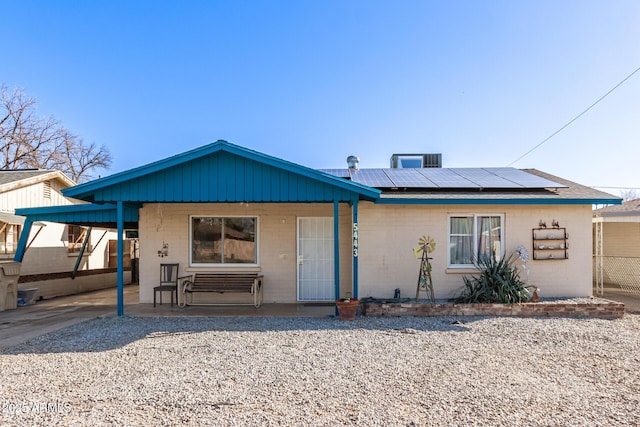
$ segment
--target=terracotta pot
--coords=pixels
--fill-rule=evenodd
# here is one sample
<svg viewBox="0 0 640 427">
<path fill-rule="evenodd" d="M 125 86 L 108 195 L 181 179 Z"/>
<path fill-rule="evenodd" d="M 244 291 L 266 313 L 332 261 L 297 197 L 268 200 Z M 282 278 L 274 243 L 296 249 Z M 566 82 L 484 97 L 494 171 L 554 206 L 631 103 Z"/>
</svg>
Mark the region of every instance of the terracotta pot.
<svg viewBox="0 0 640 427">
<path fill-rule="evenodd" d="M 336 303 L 338 310 L 339 318 L 342 320 L 355 320 L 358 306 L 359 306 L 359 300 L 355 299 L 349 301 L 337 300 Z"/>
</svg>

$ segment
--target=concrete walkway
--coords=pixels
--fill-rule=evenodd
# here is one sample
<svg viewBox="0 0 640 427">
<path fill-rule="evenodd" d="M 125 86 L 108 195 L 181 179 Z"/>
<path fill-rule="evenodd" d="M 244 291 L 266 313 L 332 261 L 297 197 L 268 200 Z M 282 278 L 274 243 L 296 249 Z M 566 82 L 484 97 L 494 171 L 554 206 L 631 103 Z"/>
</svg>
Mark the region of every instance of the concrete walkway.
<svg viewBox="0 0 640 427">
<path fill-rule="evenodd" d="M 117 290 L 113 288 L 80 294 L 55 298 L 38 302 L 34 305 L 0 312 L 0 348 L 8 347 L 80 322 L 104 316 L 115 316 L 117 312 Z M 163 305 L 139 304 L 138 285 L 129 285 L 124 288 L 124 315 L 144 317 L 201 316 L 270 316 L 301 317 L 327 317 L 335 314 L 334 304 L 313 306 L 302 304 L 265 304 L 258 309 L 250 306 L 193 307 L 179 308 L 165 300 Z"/>
<path fill-rule="evenodd" d="M 115 316 L 117 312 L 117 300 L 116 289 L 114 288 L 40 301 L 34 305 L 0 312 L 0 348 L 8 347 L 80 322 L 103 316 Z M 333 304 L 323 305 L 288 304 L 266 304 L 257 310 L 251 306 L 191 307 L 182 308 L 173 307 L 167 302 L 154 308 L 152 304 L 139 304 L 137 285 L 125 286 L 124 298 L 125 306 L 124 311 L 126 315 L 145 317 L 202 316 L 265 316 L 326 317 L 335 315 L 335 308 Z M 605 288 L 603 298 L 624 303 L 626 313 L 640 314 L 640 297 L 618 288 Z"/>
<path fill-rule="evenodd" d="M 0 312 L 0 348 L 11 346 L 74 324 L 98 317 L 116 314 L 116 290 L 115 288 L 39 301 L 33 305 Z M 138 286 L 126 286 L 125 291 L 125 304 L 132 305 L 137 305 L 138 297 Z"/>
<path fill-rule="evenodd" d="M 625 305 L 625 313 L 640 314 L 640 295 L 634 294 L 628 291 L 624 290 L 620 288 L 614 288 L 604 287 L 604 294 L 602 298 L 624 303 Z"/>
</svg>

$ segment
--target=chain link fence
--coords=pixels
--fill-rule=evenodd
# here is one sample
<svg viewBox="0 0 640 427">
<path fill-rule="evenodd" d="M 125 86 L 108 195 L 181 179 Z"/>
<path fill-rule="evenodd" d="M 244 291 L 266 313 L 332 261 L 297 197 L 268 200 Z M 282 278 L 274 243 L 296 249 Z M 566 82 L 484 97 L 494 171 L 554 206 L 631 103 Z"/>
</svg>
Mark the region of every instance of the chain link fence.
<svg viewBox="0 0 640 427">
<path fill-rule="evenodd" d="M 640 257 L 602 256 L 603 277 L 604 287 L 618 287 L 636 295 L 640 295 Z M 594 271 L 594 287 L 597 287 L 597 259 L 595 256 L 593 265 Z"/>
</svg>

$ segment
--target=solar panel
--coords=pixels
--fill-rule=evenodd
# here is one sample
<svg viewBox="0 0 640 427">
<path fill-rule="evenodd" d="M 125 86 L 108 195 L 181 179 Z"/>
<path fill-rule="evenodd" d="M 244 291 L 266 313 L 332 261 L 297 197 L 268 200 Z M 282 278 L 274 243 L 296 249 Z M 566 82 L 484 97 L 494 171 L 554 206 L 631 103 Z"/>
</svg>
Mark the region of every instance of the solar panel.
<svg viewBox="0 0 640 427">
<path fill-rule="evenodd" d="M 478 168 L 451 168 L 452 171 L 484 188 L 522 188 L 522 186 L 515 182 L 504 178 L 486 169 Z"/>
<path fill-rule="evenodd" d="M 480 188 L 480 186 L 456 173 L 451 169 L 429 168 L 421 169 L 417 171 L 433 182 L 439 188 Z"/>
<path fill-rule="evenodd" d="M 349 174 L 348 169 L 319 169 L 320 173 L 321 172 L 327 173 L 338 177 L 344 178 L 348 178 Z"/>
<path fill-rule="evenodd" d="M 487 170 L 505 179 L 509 180 L 518 184 L 524 188 L 566 188 L 567 186 L 529 173 L 521 170 L 520 169 L 504 167 L 505 168 L 484 168 Z"/>
<path fill-rule="evenodd" d="M 384 169 L 361 169 L 354 173 L 353 172 L 351 177 L 352 181 L 360 183 L 371 187 L 380 188 L 392 188 L 396 187 L 395 185 L 384 172 Z"/>
<path fill-rule="evenodd" d="M 351 178 L 355 182 L 376 188 L 429 188 L 452 189 L 525 189 L 562 188 L 566 186 L 515 168 L 401 168 L 379 169 L 363 169 L 350 173 L 348 169 L 322 169 L 319 171 L 343 178 Z"/>
<path fill-rule="evenodd" d="M 431 181 L 419 172 L 419 169 L 395 169 L 385 169 L 384 171 L 396 187 L 419 188 L 437 188 L 436 184 Z"/>
</svg>

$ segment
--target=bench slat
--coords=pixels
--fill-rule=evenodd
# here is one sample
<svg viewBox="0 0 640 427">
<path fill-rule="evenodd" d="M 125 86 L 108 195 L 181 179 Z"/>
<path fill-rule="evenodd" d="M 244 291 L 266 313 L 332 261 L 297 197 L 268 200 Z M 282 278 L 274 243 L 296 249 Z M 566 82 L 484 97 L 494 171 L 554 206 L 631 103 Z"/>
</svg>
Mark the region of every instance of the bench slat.
<svg viewBox="0 0 640 427">
<path fill-rule="evenodd" d="M 220 293 L 229 292 L 251 292 L 253 284 L 232 284 L 211 286 L 207 285 L 202 285 L 194 284 L 188 292 L 216 292 Z"/>
</svg>

